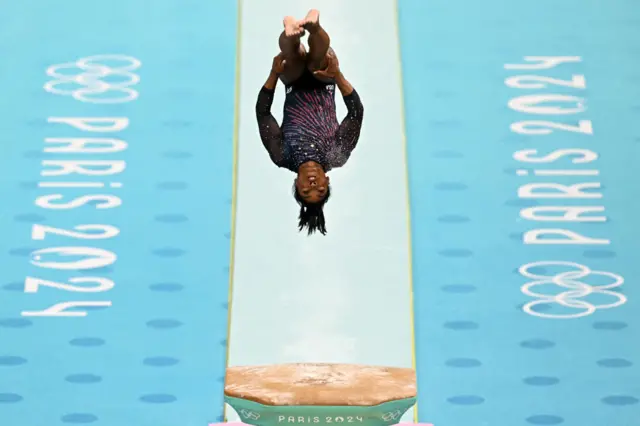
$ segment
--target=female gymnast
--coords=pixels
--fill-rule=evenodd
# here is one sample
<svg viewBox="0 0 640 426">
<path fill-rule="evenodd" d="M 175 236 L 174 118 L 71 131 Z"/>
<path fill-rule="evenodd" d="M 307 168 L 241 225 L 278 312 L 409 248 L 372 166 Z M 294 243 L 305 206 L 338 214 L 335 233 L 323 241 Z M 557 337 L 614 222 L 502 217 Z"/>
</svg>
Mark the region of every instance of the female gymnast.
<svg viewBox="0 0 640 426">
<path fill-rule="evenodd" d="M 293 187 L 293 194 L 300 207 L 298 227 L 300 231 L 306 228 L 309 236 L 317 231 L 326 236 L 326 227 L 323 208 L 330 196 L 331 190 L 330 181 L 326 173 L 345 164 L 359 139 L 364 109 L 358 94 L 340 71 L 337 57 L 330 47 L 330 37 L 320 25 L 318 10 L 311 10 L 304 19 L 298 21 L 290 16 L 284 18 L 284 30 L 279 38 L 280 52 L 274 59 L 270 75 L 259 93 L 256 108 L 260 137 L 273 163 L 279 167 L 286 168 L 297 174 Z M 270 111 L 278 78 L 284 83 L 286 94 L 282 125 L 280 127 Z M 335 86 L 341 91 L 348 113 L 339 125 L 336 115 Z M 301 37 L 308 31 L 308 52 L 301 43 Z"/>
</svg>

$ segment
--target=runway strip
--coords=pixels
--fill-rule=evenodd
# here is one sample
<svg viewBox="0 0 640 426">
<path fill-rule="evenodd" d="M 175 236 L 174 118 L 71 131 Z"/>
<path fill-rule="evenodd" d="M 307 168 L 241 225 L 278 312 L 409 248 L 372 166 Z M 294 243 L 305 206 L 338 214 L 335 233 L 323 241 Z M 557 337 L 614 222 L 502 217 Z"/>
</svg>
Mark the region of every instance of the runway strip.
<svg viewBox="0 0 640 426">
<path fill-rule="evenodd" d="M 363 0 L 347 2 L 326 1 L 321 4 L 295 1 L 266 2 L 244 0 L 241 23 L 240 130 L 237 229 L 229 360 L 230 366 L 294 362 L 339 362 L 411 367 L 413 357 L 405 169 L 401 104 L 401 92 L 395 20 L 395 3 L 391 1 L 378 2 L 375 9 Z M 257 93 L 268 75 L 273 58 L 278 52 L 277 42 L 283 16 L 290 14 L 303 17 L 312 6 L 320 8 L 322 22 L 329 33 L 345 74 L 359 92 L 365 105 L 365 122 L 360 142 L 345 168 L 332 172 L 332 197 L 326 207 L 328 235 L 310 237 L 297 233 L 297 206 L 291 193 L 294 175 L 271 164 L 258 136 L 254 110 Z M 353 17 L 366 8 L 368 24 L 353 32 Z M 274 114 L 280 121 L 284 95 L 280 85 L 274 104 Z M 372 48 L 388 52 L 392 60 L 383 62 L 370 54 Z M 338 116 L 344 117 L 345 107 L 338 95 Z M 233 410 L 227 408 L 228 421 L 238 420 Z"/>
</svg>

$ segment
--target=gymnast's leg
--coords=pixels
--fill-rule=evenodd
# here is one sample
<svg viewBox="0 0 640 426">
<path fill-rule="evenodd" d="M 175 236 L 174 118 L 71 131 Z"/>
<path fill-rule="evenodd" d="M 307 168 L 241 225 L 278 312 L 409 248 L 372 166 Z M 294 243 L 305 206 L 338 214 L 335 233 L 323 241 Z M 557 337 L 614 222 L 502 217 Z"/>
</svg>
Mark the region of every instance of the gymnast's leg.
<svg viewBox="0 0 640 426">
<path fill-rule="evenodd" d="M 284 29 L 279 38 L 279 43 L 280 49 L 285 58 L 284 65 L 284 72 L 280 77 L 284 84 L 289 84 L 298 79 L 303 73 L 306 61 L 306 51 L 300 40 L 305 33 L 305 29 L 300 26 L 293 16 L 286 16 L 283 21 Z"/>
<path fill-rule="evenodd" d="M 330 48 L 330 37 L 320 24 L 318 10 L 312 9 L 308 13 L 304 19 L 298 22 L 298 26 L 309 32 L 309 37 L 308 41 L 309 47 L 309 52 L 307 56 L 307 66 L 312 72 L 326 68 L 327 65 L 326 56 Z"/>
</svg>

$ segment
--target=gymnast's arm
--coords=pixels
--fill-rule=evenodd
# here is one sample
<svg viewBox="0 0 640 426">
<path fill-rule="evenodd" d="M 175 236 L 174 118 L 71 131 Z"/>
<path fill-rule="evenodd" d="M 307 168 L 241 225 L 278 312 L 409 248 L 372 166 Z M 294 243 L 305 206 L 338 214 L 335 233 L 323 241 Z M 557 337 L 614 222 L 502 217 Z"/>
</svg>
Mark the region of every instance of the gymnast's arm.
<svg viewBox="0 0 640 426">
<path fill-rule="evenodd" d="M 345 156 L 345 161 L 356 146 L 360 135 L 363 120 L 364 108 L 359 96 L 353 87 L 340 72 L 335 78 L 336 84 L 342 95 L 347 109 L 347 114 L 340 125 L 337 134 L 337 142 Z"/>
<path fill-rule="evenodd" d="M 256 105 L 256 114 L 261 140 L 271 159 L 277 166 L 283 167 L 284 159 L 282 137 L 282 133 L 279 125 L 271 113 L 271 108 L 278 79 L 277 74 L 272 71 L 259 93 Z"/>
</svg>

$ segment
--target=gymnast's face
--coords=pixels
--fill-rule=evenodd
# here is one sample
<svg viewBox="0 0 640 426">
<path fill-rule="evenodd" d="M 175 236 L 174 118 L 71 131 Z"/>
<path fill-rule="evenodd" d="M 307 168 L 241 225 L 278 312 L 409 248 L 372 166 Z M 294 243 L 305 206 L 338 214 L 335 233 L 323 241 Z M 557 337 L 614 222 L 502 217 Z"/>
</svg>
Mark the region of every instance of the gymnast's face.
<svg viewBox="0 0 640 426">
<path fill-rule="evenodd" d="M 329 184 L 329 178 L 325 173 L 322 167 L 318 164 L 314 162 L 309 162 L 304 164 L 299 168 L 297 177 L 295 181 L 295 186 L 300 197 L 307 203 L 316 203 L 322 201 L 326 196 Z"/>
</svg>

